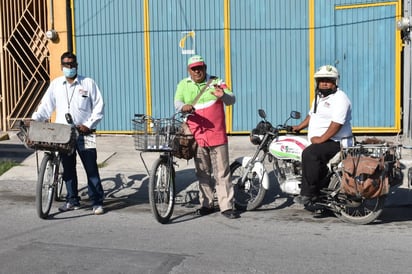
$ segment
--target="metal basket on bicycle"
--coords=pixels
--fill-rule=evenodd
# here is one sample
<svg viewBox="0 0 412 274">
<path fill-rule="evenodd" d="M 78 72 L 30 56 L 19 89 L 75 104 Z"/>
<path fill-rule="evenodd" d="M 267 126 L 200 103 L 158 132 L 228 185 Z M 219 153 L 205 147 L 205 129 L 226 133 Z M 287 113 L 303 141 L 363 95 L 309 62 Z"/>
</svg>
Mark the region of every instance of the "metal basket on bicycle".
<svg viewBox="0 0 412 274">
<path fill-rule="evenodd" d="M 175 119 L 171 118 L 163 118 L 155 119 L 146 115 L 135 114 L 135 119 L 132 120 L 134 128 L 134 139 L 135 149 L 141 151 L 149 151 L 156 152 L 173 151 L 173 141 L 180 126 L 181 122 Z"/>
<path fill-rule="evenodd" d="M 367 156 L 375 158 L 379 158 L 383 156 L 392 158 L 396 155 L 397 157 L 401 158 L 401 146 L 396 144 L 388 143 L 383 140 L 378 140 L 371 143 L 367 140 L 355 146 L 350 146 L 346 148 L 343 148 L 343 152 L 347 155 L 351 155 L 353 158 L 360 155 Z"/>
<path fill-rule="evenodd" d="M 56 123 L 48 123 L 42 122 L 32 121 L 29 127 L 25 127 L 25 129 L 19 132 L 18 136 L 24 143 L 27 148 L 38 150 L 52 151 L 56 151 L 62 153 L 69 153 L 73 152 L 76 142 L 77 136 L 76 129 L 69 125 Z"/>
<path fill-rule="evenodd" d="M 389 186 L 400 184 L 402 183 L 403 176 L 399 159 L 401 159 L 401 145 L 387 143 L 382 140 L 381 142 L 369 143 L 361 143 L 355 146 L 349 147 L 343 150 L 345 157 L 342 162 L 343 166 L 343 171 L 341 188 L 342 192 L 357 197 L 361 197 L 369 199 L 379 197 L 389 193 Z"/>
</svg>

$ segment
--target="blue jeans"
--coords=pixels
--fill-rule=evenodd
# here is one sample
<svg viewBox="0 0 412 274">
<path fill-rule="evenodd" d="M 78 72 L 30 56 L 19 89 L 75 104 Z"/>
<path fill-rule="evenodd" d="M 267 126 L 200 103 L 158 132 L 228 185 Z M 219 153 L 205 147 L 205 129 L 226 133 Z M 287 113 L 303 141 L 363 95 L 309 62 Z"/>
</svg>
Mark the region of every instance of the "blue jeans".
<svg viewBox="0 0 412 274">
<path fill-rule="evenodd" d="M 104 191 L 102 186 L 97 164 L 97 153 L 96 149 L 89 149 L 79 150 L 79 146 L 76 146 L 76 149 L 73 154 L 69 155 L 62 155 L 62 162 L 64 170 L 63 175 L 63 180 L 65 181 L 66 185 L 67 192 L 66 201 L 72 204 L 77 205 L 79 204 L 80 198 L 78 194 L 78 182 L 76 166 L 76 158 L 77 152 L 79 155 L 87 175 L 88 191 L 88 196 L 92 203 L 92 206 L 98 206 L 103 205 L 104 195 Z"/>
</svg>

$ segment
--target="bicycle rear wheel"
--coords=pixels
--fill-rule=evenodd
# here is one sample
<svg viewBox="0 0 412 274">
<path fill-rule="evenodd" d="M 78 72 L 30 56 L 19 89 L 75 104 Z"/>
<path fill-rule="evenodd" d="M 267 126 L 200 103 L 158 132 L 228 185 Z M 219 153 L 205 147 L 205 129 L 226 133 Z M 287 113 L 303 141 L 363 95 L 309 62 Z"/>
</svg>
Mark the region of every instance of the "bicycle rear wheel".
<svg viewBox="0 0 412 274">
<path fill-rule="evenodd" d="M 334 215 L 342 221 L 354 224 L 360 224 L 360 225 L 372 223 L 379 217 L 383 210 L 386 196 L 381 196 L 376 198 L 370 199 L 351 199 L 350 197 L 346 197 L 346 199 L 337 205 L 334 211 Z M 340 188 L 341 184 L 341 179 L 337 176 L 333 176 L 329 185 L 329 189 L 336 190 Z"/>
<path fill-rule="evenodd" d="M 167 223 L 170 219 L 173 213 L 174 206 L 175 200 L 175 172 L 172 161 L 172 158 L 168 157 L 159 157 L 154 163 L 152 169 L 150 173 L 149 186 L 149 200 L 151 208 L 152 213 L 157 221 L 163 224 Z"/>
<path fill-rule="evenodd" d="M 48 216 L 52 205 L 55 185 L 54 184 L 55 172 L 58 171 L 58 166 L 56 163 L 54 156 L 46 152 L 41 163 L 39 172 L 38 177 L 36 189 L 36 207 L 38 216 L 43 219 L 46 219 Z"/>
</svg>

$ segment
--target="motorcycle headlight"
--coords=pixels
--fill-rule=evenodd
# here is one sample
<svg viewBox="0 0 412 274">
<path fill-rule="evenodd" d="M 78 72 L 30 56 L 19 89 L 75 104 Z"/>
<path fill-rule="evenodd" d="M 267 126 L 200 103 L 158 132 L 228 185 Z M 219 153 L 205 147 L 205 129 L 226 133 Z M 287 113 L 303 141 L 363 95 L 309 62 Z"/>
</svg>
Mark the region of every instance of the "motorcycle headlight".
<svg viewBox="0 0 412 274">
<path fill-rule="evenodd" d="M 259 145 L 260 144 L 262 140 L 262 136 L 261 135 L 251 134 L 250 135 L 250 139 L 251 143 L 255 145 Z"/>
</svg>

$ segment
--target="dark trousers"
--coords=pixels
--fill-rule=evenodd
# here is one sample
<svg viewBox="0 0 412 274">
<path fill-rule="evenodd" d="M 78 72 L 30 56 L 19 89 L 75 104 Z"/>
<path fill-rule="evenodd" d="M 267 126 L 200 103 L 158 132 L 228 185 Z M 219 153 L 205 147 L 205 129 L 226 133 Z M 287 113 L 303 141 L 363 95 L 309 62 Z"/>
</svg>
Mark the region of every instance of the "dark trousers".
<svg viewBox="0 0 412 274">
<path fill-rule="evenodd" d="M 88 195 L 91 201 L 93 206 L 98 206 L 103 204 L 104 196 L 104 190 L 103 190 L 99 173 L 97 163 L 97 153 L 96 149 L 89 149 L 79 150 L 77 147 L 76 150 L 73 154 L 69 155 L 62 155 L 62 162 L 64 170 L 63 175 L 63 179 L 66 184 L 67 192 L 66 201 L 76 205 L 79 204 L 80 198 L 78 194 L 78 182 L 76 166 L 76 156 L 77 152 L 79 155 L 87 175 L 88 185 Z"/>
<path fill-rule="evenodd" d="M 339 152 L 341 143 L 329 140 L 327 142 L 319 144 L 312 144 L 305 148 L 302 154 L 302 175 L 303 175 L 301 187 L 301 196 L 317 196 L 320 194 L 320 190 L 326 182 L 324 180 L 328 173 L 328 169 L 327 164 L 331 158 Z"/>
</svg>

